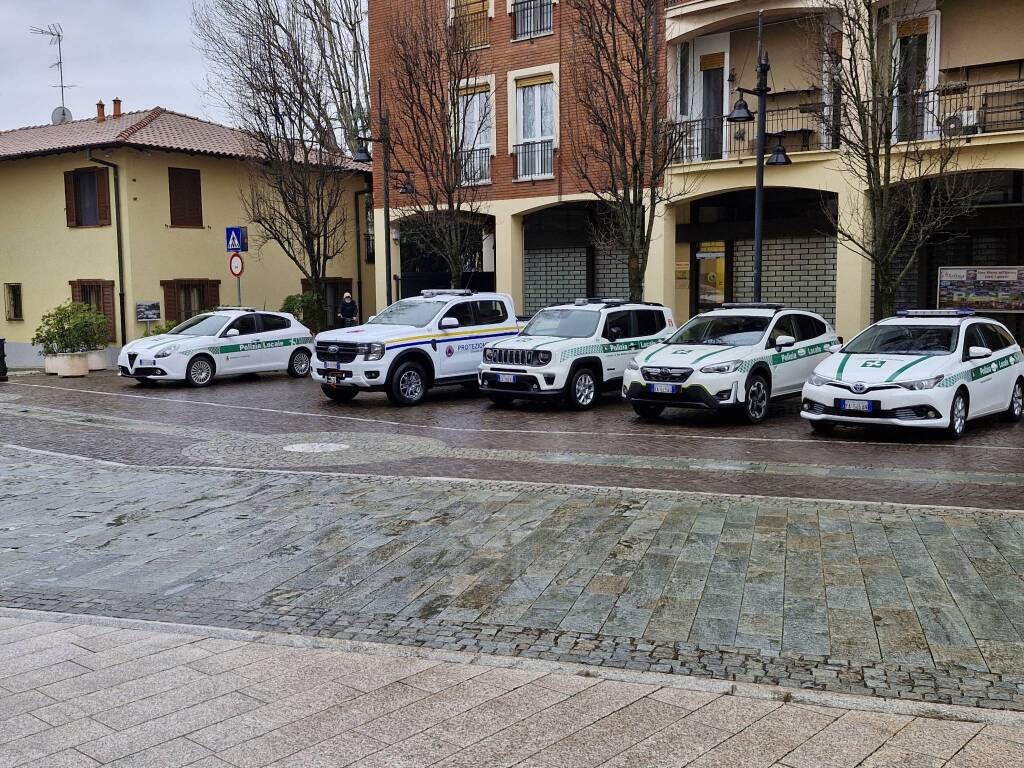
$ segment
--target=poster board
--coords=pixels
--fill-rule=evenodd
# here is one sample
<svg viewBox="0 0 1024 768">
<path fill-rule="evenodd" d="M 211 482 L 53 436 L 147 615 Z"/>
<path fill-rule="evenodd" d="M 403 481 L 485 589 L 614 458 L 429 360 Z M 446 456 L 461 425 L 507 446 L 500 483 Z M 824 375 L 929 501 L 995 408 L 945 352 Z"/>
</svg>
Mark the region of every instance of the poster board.
<svg viewBox="0 0 1024 768">
<path fill-rule="evenodd" d="M 938 268 L 936 308 L 941 309 L 951 309 L 970 308 L 978 311 L 1006 313 L 1024 313 L 1024 267 L 1014 266 L 993 267 L 942 267 Z"/>
<path fill-rule="evenodd" d="M 140 302 L 136 303 L 136 318 L 137 322 L 151 322 L 160 320 L 160 303 L 158 302 Z"/>
</svg>

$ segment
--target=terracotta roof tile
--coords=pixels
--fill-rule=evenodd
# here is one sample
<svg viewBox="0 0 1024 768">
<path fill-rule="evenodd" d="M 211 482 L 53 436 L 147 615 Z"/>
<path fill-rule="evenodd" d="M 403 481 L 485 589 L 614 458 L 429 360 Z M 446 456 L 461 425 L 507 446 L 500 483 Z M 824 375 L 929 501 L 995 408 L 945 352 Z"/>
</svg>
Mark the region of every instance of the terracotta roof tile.
<svg viewBox="0 0 1024 768">
<path fill-rule="evenodd" d="M 250 157 L 253 153 L 245 133 L 237 129 L 168 110 L 160 106 L 149 110 L 125 113 L 116 118 L 108 117 L 103 123 L 90 118 L 57 125 L 34 126 L 0 132 L 0 160 L 12 159 L 98 147 L 124 146 L 230 157 Z M 370 165 L 346 159 L 344 166 L 355 172 L 370 172 Z"/>
</svg>

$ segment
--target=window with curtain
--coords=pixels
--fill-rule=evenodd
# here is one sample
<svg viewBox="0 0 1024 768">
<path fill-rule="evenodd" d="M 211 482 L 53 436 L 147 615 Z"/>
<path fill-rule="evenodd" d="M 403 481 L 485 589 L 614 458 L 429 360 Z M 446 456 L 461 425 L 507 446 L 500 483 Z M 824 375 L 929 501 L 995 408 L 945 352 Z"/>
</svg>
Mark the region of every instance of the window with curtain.
<svg viewBox="0 0 1024 768">
<path fill-rule="evenodd" d="M 552 79 L 548 77 L 535 80 L 520 81 L 517 83 L 519 136 L 521 142 L 539 141 L 554 138 L 554 96 Z"/>
<path fill-rule="evenodd" d="M 682 117 L 687 117 L 690 113 L 691 108 L 690 99 L 690 46 L 689 42 L 683 42 L 677 46 L 678 66 L 678 114 Z"/>
<path fill-rule="evenodd" d="M 460 144 L 463 150 L 478 149 L 491 146 L 491 129 L 489 99 L 489 93 L 486 86 L 465 90 L 460 96 L 459 115 L 462 121 L 462 136 Z"/>
</svg>

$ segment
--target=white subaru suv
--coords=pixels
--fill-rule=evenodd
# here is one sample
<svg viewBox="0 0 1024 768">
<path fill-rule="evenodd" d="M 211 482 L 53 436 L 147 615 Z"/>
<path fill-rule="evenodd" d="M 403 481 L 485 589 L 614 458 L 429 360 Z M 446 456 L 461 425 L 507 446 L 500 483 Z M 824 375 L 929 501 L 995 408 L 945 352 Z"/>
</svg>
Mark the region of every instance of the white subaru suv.
<svg viewBox="0 0 1024 768">
<path fill-rule="evenodd" d="M 517 320 L 512 299 L 507 294 L 453 289 L 424 290 L 420 295 L 395 302 L 360 326 L 326 331 L 317 335 L 311 374 L 328 397 L 337 402 L 351 401 L 361 391 L 384 391 L 393 404 L 405 406 L 421 403 L 429 387 L 448 384 L 476 384 L 476 372 L 485 343 L 493 339 L 517 334 L 522 326 Z"/>
<path fill-rule="evenodd" d="M 496 404 L 507 405 L 518 399 L 562 397 L 569 407 L 580 410 L 593 407 L 603 389 L 614 391 L 619 388 L 626 365 L 636 352 L 649 346 L 674 328 L 671 310 L 659 304 L 626 302 L 622 299 L 577 299 L 573 304 L 557 305 L 540 310 L 517 336 L 487 343 L 478 373 L 479 386 Z"/>
<path fill-rule="evenodd" d="M 798 394 L 816 365 L 839 340 L 830 324 L 820 315 L 808 311 L 787 309 L 783 305 L 760 303 L 748 304 L 732 303 L 692 318 L 669 337 L 633 359 L 625 372 L 622 393 L 640 417 L 657 418 L 666 407 L 706 409 L 741 408 L 748 422 L 755 424 L 766 419 L 771 398 Z"/>
<path fill-rule="evenodd" d="M 1002 412 L 1010 422 L 1020 420 L 1024 403 L 1024 355 L 1007 327 L 991 318 L 975 317 L 971 310 L 910 310 L 870 326 L 818 366 L 804 387 L 801 416 L 809 421 L 816 432 L 829 432 L 837 424 L 881 424 L 945 429 L 950 438 L 960 438 L 969 419 Z"/>
</svg>

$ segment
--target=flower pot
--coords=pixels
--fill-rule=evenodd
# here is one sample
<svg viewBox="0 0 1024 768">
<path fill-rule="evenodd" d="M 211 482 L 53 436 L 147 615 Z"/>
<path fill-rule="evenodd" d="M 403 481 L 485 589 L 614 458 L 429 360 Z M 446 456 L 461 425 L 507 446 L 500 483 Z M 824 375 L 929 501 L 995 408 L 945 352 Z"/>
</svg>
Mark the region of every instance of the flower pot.
<svg viewBox="0 0 1024 768">
<path fill-rule="evenodd" d="M 56 375 L 57 371 L 56 367 L 57 363 L 57 359 L 55 355 L 43 355 L 44 367 L 44 372 L 49 375 Z"/>
<path fill-rule="evenodd" d="M 79 377 L 86 376 L 89 370 L 87 353 L 63 353 L 54 356 L 56 373 L 60 377 Z"/>
<path fill-rule="evenodd" d="M 107 358 L 105 349 L 100 349 L 96 350 L 91 350 L 86 353 L 87 357 L 88 371 L 99 371 L 107 369 Z"/>
</svg>

